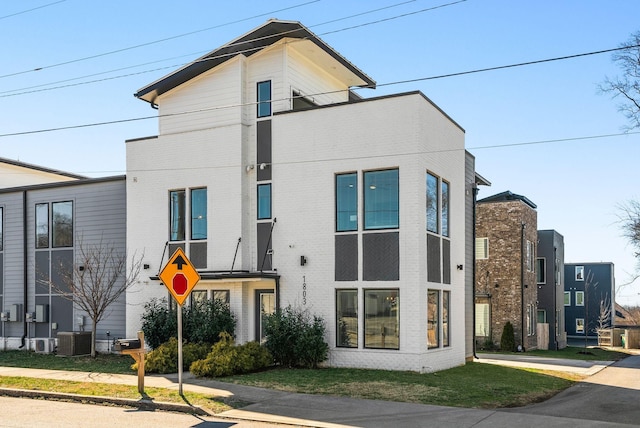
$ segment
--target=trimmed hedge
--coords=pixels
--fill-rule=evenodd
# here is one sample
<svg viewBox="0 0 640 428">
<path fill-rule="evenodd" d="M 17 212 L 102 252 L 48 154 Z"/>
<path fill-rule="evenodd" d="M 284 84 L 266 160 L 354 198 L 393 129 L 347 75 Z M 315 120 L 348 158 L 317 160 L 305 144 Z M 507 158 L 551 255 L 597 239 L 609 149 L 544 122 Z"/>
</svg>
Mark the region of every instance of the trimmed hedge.
<svg viewBox="0 0 640 428">
<path fill-rule="evenodd" d="M 158 373 L 162 374 L 171 373 L 176 373 L 178 370 L 178 339 L 171 337 L 169 341 L 161 345 L 146 355 L 145 360 L 145 373 Z M 205 358 L 211 349 L 211 345 L 207 344 L 184 343 L 182 348 L 183 354 L 183 370 L 187 370 L 193 362 Z M 132 368 L 137 369 L 137 363 L 135 363 Z"/>
</svg>

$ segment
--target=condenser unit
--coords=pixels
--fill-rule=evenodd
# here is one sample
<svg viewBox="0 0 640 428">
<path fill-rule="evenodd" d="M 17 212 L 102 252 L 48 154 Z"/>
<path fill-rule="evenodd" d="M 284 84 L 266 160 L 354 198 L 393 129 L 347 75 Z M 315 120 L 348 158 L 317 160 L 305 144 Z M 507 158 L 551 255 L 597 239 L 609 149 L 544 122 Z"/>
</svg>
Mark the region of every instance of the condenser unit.
<svg viewBox="0 0 640 428">
<path fill-rule="evenodd" d="M 91 332 L 59 332 L 57 336 L 58 340 L 58 345 L 57 354 L 61 356 L 66 356 L 87 355 L 91 353 Z"/>
<path fill-rule="evenodd" d="M 50 353 L 53 351 L 54 345 L 53 339 L 35 339 L 35 349 L 36 353 Z"/>
</svg>

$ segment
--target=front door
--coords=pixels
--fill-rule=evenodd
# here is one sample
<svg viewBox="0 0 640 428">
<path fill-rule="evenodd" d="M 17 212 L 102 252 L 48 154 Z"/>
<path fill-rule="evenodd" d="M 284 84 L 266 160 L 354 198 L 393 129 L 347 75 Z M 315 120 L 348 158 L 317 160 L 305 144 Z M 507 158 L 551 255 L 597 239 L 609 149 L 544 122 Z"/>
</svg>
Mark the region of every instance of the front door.
<svg viewBox="0 0 640 428">
<path fill-rule="evenodd" d="M 256 333 L 255 337 L 258 342 L 263 343 L 265 338 L 265 327 L 266 317 L 274 313 L 275 311 L 275 295 L 273 290 L 256 290 L 256 309 L 255 313 L 256 325 Z"/>
</svg>

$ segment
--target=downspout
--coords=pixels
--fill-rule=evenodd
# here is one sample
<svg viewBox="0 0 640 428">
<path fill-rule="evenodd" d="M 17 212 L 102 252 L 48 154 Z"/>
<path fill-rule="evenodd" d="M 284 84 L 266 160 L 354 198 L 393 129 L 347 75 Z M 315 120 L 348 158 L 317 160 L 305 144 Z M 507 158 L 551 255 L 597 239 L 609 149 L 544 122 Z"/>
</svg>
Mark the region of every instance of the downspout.
<svg viewBox="0 0 640 428">
<path fill-rule="evenodd" d="M 521 224 L 521 342 L 522 350 L 525 351 L 525 334 L 524 329 L 525 325 L 524 312 L 524 286 L 525 288 L 524 279 L 524 270 L 525 262 L 524 255 L 525 257 L 524 248 L 524 241 L 525 235 L 526 225 L 523 221 Z"/>
<path fill-rule="evenodd" d="M 472 221 L 473 225 L 472 230 L 472 315 L 473 319 L 472 328 L 472 350 L 474 359 L 478 359 L 477 353 L 476 336 L 475 337 L 476 331 L 476 244 L 475 246 L 476 238 L 476 204 L 478 189 L 478 185 L 472 182 Z"/>
<path fill-rule="evenodd" d="M 28 298 L 27 294 L 28 292 L 28 276 L 27 259 L 28 255 L 27 242 L 28 235 L 27 230 L 27 191 L 23 189 L 23 312 L 23 335 L 21 338 L 21 344 L 18 349 L 22 349 L 25 345 L 25 339 L 28 333 L 27 329 L 28 327 L 24 314 L 27 310 Z"/>
</svg>

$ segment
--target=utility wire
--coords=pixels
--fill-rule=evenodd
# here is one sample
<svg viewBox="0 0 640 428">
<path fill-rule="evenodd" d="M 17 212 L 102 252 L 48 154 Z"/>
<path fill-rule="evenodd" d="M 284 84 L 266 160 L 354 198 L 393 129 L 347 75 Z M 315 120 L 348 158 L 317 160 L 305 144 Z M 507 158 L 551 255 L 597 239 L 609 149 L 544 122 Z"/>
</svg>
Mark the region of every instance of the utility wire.
<svg viewBox="0 0 640 428">
<path fill-rule="evenodd" d="M 546 59 L 480 69 L 471 70 L 467 71 L 400 81 L 390 82 L 376 85 L 379 87 L 403 84 L 413 82 L 431 80 L 471 74 L 530 65 L 550 62 L 577 58 L 611 52 L 631 48 L 640 47 L 640 45 L 629 46 L 589 52 Z M 65 130 L 122 123 L 127 122 L 166 117 L 167 115 L 159 115 L 155 116 L 100 122 L 91 124 L 73 125 L 71 126 L 19 132 L 13 133 L 0 134 L 0 138 L 4 137 L 24 135 Z M 258 102 L 252 102 L 250 103 L 243 103 L 182 112 L 169 114 L 171 116 L 184 115 L 204 112 L 229 108 L 233 108 L 254 105 Z M 334 90 L 304 95 L 311 97 L 342 92 L 345 90 Z M 271 102 L 288 100 L 291 98 L 285 98 L 280 100 L 271 100 Z"/>
<path fill-rule="evenodd" d="M 88 81 L 75 84 L 58 86 L 37 90 L 28 91 L 30 89 L 37 88 L 99 75 L 150 64 L 183 57 L 188 55 L 182 55 L 180 56 L 136 65 L 94 74 L 78 77 L 71 79 L 0 92 L 2 97 L 14 96 L 65 88 L 72 86 L 76 86 L 95 83 L 152 72 L 160 71 L 171 68 L 183 67 L 187 65 L 210 60 L 218 59 L 227 55 L 212 56 L 185 63 L 171 65 L 155 69 L 143 71 L 136 73 L 116 76 L 108 78 Z M 383 19 L 319 34 L 321 36 L 366 26 L 399 18 L 429 11 L 463 2 L 468 0 L 461 0 L 455 2 L 441 5 Z M 338 18 L 309 26 L 306 28 L 313 28 L 393 8 L 417 1 L 417 0 L 406 1 L 344 17 Z M 245 44 L 250 44 L 263 39 L 273 37 L 274 35 L 252 39 L 240 42 L 226 44 L 224 47 L 236 47 Z M 234 52 L 232 55 L 251 52 L 261 48 L 251 48 L 244 50 Z M 282 36 L 298 30 L 292 30 L 274 34 L 276 36 Z M 182 36 L 176 36 L 161 40 L 151 43 L 155 43 L 176 38 Z M 298 43 L 307 39 L 297 39 Z M 214 28 L 230 24 L 222 24 Z M 96 57 L 92 56 L 85 59 Z M 76 61 L 81 61 L 84 59 L 80 59 Z M 206 31 L 200 30 L 195 32 Z"/>
<path fill-rule="evenodd" d="M 24 74 L 62 66 L 87 60 L 97 58 L 114 54 L 163 42 L 175 39 L 226 26 L 246 21 L 252 19 L 269 15 L 318 2 L 321 0 L 313 0 L 304 3 L 281 9 L 230 22 L 190 32 L 153 41 L 140 44 L 111 51 L 75 59 L 33 69 L 25 70 L 4 75 L 0 75 L 0 79 Z"/>
<path fill-rule="evenodd" d="M 3 16 L 0 17 L 0 20 L 5 19 L 30 12 L 50 6 L 61 3 L 65 2 L 67 0 L 61 0 L 30 9 L 19 12 L 14 13 L 9 15 Z"/>
</svg>

